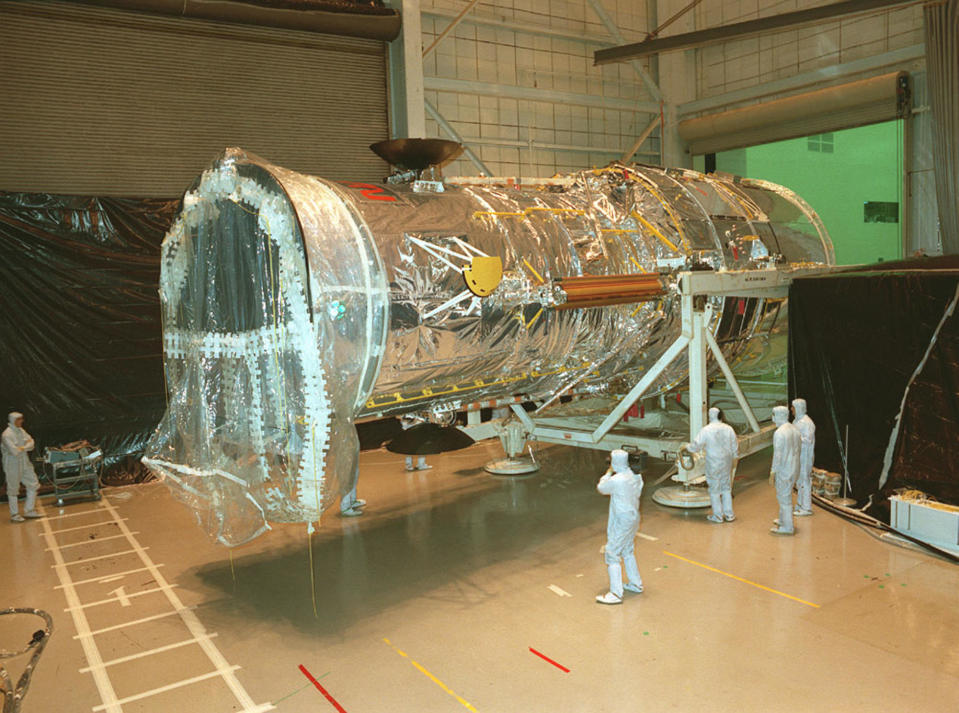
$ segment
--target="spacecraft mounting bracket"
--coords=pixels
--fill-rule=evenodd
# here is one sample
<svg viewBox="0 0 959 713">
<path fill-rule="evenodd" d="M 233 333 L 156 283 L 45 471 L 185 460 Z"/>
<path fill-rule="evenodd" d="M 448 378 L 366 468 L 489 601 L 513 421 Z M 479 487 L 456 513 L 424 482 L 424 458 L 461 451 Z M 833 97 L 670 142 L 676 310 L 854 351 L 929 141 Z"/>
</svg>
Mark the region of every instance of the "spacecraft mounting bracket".
<svg viewBox="0 0 959 713">
<path fill-rule="evenodd" d="M 642 451 L 668 461 L 677 459 L 680 448 L 694 438 L 705 424 L 709 398 L 706 358 L 711 353 L 746 417 L 750 431 L 739 436 L 740 458 L 770 446 L 775 426 L 760 426 L 753 409 L 709 328 L 712 305 L 709 297 L 734 297 L 776 299 L 786 298 L 792 279 L 829 271 L 833 268 L 818 265 L 790 270 L 765 269 L 732 271 L 693 271 L 680 273 L 679 280 L 682 326 L 681 334 L 596 427 L 580 419 L 543 416 L 528 413 L 520 403 L 510 405 L 515 416 L 525 427 L 527 439 L 608 451 L 621 448 L 631 452 Z M 660 376 L 684 350 L 688 352 L 688 378 L 689 400 L 688 438 L 664 437 L 614 430 L 632 406 L 646 394 Z M 678 462 L 678 474 L 673 478 L 685 488 L 703 478 L 701 458 L 688 471 Z M 701 498 L 671 498 L 667 504 L 680 504 L 684 507 L 702 507 L 709 504 L 704 491 Z"/>
</svg>

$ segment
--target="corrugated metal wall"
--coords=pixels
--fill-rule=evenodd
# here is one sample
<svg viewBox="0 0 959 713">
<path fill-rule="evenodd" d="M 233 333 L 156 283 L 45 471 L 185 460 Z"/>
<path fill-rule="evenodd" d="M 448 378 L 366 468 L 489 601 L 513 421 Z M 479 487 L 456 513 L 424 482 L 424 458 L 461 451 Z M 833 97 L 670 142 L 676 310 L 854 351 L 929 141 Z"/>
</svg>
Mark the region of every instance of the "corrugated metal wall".
<svg viewBox="0 0 959 713">
<path fill-rule="evenodd" d="M 4 2 L 0 2 L 0 190 L 131 196 L 178 196 L 201 170 L 226 146 L 240 146 L 288 168 L 336 179 L 380 180 L 389 168 L 368 149 L 368 144 L 388 137 L 385 48 L 383 42 L 283 30 L 160 17 L 56 2 Z"/>
</svg>

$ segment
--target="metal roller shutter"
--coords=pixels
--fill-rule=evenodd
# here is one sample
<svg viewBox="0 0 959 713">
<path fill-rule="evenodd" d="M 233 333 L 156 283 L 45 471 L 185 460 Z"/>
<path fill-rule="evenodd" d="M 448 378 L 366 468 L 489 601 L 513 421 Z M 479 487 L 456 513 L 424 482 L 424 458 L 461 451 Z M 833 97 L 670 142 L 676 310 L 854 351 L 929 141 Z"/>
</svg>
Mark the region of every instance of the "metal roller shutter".
<svg viewBox="0 0 959 713">
<path fill-rule="evenodd" d="M 908 75 L 900 71 L 889 74 L 692 119 L 681 121 L 679 125 L 680 136 L 688 143 L 691 154 L 705 154 L 838 130 L 896 119 L 901 111 L 901 91 L 900 80 Z"/>
<path fill-rule="evenodd" d="M 291 169 L 341 180 L 380 180 L 388 166 L 367 149 L 370 143 L 388 138 L 385 45 L 379 41 L 155 16 L 56 2 L 3 2 L 0 10 L 0 190 L 127 196 L 178 196 L 213 158 L 228 146 L 238 146 Z"/>
</svg>

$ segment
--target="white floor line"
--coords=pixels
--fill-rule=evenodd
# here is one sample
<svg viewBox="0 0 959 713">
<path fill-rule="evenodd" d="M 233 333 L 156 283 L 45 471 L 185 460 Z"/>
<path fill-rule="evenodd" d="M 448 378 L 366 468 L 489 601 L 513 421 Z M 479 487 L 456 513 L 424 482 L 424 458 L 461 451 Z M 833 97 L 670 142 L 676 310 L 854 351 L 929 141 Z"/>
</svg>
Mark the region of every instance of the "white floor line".
<svg viewBox="0 0 959 713">
<path fill-rule="evenodd" d="M 181 614 L 176 610 L 159 614 L 146 617 L 139 619 L 118 624 L 91 631 L 85 634 L 79 634 L 73 637 L 75 639 L 80 639 L 85 637 L 89 637 L 121 629 L 156 620 Z M 191 610 L 196 607 L 190 607 Z"/>
<path fill-rule="evenodd" d="M 126 697 L 117 701 L 121 705 L 157 695 L 168 691 L 173 690 L 222 675 L 220 671 L 214 671 L 209 673 L 182 680 L 177 682 Z M 106 706 L 96 706 L 91 710 L 96 711 L 106 711 Z M 239 669 L 239 666 L 233 666 L 229 668 L 231 672 Z"/>
<path fill-rule="evenodd" d="M 67 566 L 101 560 L 124 555 L 136 553 L 139 551 L 132 549 L 122 551 L 98 556 L 83 558 L 63 563 Z M 55 568 L 58 565 L 52 565 L 51 568 Z"/>
<path fill-rule="evenodd" d="M 80 606 L 80 602 L 75 589 L 72 584 L 68 569 L 59 550 L 48 521 L 44 519 L 41 523 L 46 535 L 46 539 L 54 558 L 56 571 L 59 579 L 64 588 L 64 593 L 68 604 L 72 607 Z M 115 691 L 109 678 L 101 668 L 92 673 L 102 704 L 99 709 L 110 713 L 122 713 Z M 91 636 L 82 636 L 81 643 L 87 661 L 93 666 L 98 666 L 102 664 L 102 659 L 99 651 Z M 80 610 L 73 610 L 71 614 L 76 630 L 81 636 L 85 634 L 89 635 L 90 628 L 84 612 Z"/>
<path fill-rule="evenodd" d="M 115 539 L 126 538 L 127 534 L 120 534 L 106 537 L 84 540 L 79 542 L 62 545 L 58 545 L 58 549 L 62 550 L 78 546 L 94 544 Z M 47 549 L 46 551 L 51 551 L 51 549 Z M 132 534 L 138 534 L 137 532 Z"/>
<path fill-rule="evenodd" d="M 79 585 L 93 582 L 100 583 L 105 583 L 108 581 L 112 581 L 114 578 L 119 579 L 127 575 L 140 572 L 147 571 L 147 567 L 142 567 L 114 574 L 102 575 L 82 580 L 76 580 L 71 583 L 74 585 Z M 62 588 L 62 584 L 53 588 L 58 589 Z M 164 566 L 161 563 L 158 567 Z"/>
<path fill-rule="evenodd" d="M 58 515 L 54 516 L 46 515 L 46 508 L 40 511 L 47 520 L 58 520 L 66 518 L 91 514 L 100 512 L 105 509 L 100 506 L 87 510 Z"/>
<path fill-rule="evenodd" d="M 75 608 L 84 609 L 111 603 L 120 603 L 125 599 L 129 599 L 159 592 L 166 592 L 166 587 L 155 588 L 127 594 L 122 597 L 112 597 L 85 604 L 79 605 Z M 76 609 L 73 607 L 63 609 L 66 612 L 70 612 Z M 167 585 L 170 586 L 177 586 L 175 585 Z"/>
<path fill-rule="evenodd" d="M 51 531 L 54 535 L 62 533 L 90 528 L 102 525 L 109 525 L 116 524 L 111 520 L 107 521 L 103 521 L 81 526 L 61 529 Z M 39 535 L 44 537 L 44 532 Z"/>
<path fill-rule="evenodd" d="M 122 580 L 125 576 L 121 574 L 122 575 L 116 575 L 100 579 L 99 583 L 103 584 L 110 583 L 116 581 Z"/>
<path fill-rule="evenodd" d="M 130 530 L 107 498 L 103 496 L 102 503 L 116 520 L 121 531 L 126 535 L 131 547 L 138 550 L 138 555 L 168 599 L 171 604 L 179 613 L 181 618 L 193 637 L 198 638 L 198 644 L 213 664 L 242 707 L 247 710 L 258 707 L 234 674 L 236 667 L 231 667 L 217 647 L 211 641 L 200 638 L 206 633 L 206 629 L 191 609 L 185 607 L 178 595 L 168 583 L 151 559 L 133 536 L 135 533 Z M 261 711 L 272 710 L 272 704 L 270 708 L 260 707 Z"/>
<path fill-rule="evenodd" d="M 556 594 L 561 597 L 571 597 L 574 596 L 556 585 L 551 584 L 547 587 Z"/>
<path fill-rule="evenodd" d="M 101 667 L 105 668 L 126 662 L 172 650 L 197 643 L 197 638 L 192 638 L 187 640 L 122 657 L 101 663 Z M 78 669 L 80 673 L 86 673 L 93 670 L 92 666 Z M 213 633 L 204 635 L 204 638 L 215 638 L 218 634 Z"/>
<path fill-rule="evenodd" d="M 659 539 L 660 538 L 656 537 L 639 532 L 637 532 L 637 536 L 644 539 L 651 541 L 658 541 Z"/>
</svg>

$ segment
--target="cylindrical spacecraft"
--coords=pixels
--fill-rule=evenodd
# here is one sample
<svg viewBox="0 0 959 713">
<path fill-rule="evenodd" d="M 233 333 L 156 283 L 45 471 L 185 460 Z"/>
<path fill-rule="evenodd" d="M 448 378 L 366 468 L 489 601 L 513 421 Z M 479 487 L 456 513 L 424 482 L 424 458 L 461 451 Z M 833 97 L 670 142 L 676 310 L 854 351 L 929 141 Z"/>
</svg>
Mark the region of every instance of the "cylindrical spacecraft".
<svg viewBox="0 0 959 713">
<path fill-rule="evenodd" d="M 486 178 L 375 184 L 333 182 L 283 169 L 237 149 L 229 149 L 185 193 L 181 210 L 164 240 L 160 285 L 169 407 L 147 449 L 144 462 L 196 511 L 203 526 L 224 544 L 243 543 L 268 529 L 270 522 L 312 522 L 355 481 L 359 454 L 354 419 L 415 411 L 451 411 L 468 402 L 520 395 L 544 399 L 570 387 L 613 391 L 643 375 L 681 330 L 675 274 L 685 270 L 775 269 L 834 262 L 831 241 L 817 216 L 801 198 L 783 187 L 761 181 L 642 166 L 615 165 L 527 184 Z M 784 300 L 715 298 L 711 330 L 736 373 L 765 373 L 785 357 Z M 679 384 L 685 369 L 685 356 L 660 377 L 653 392 Z"/>
</svg>

